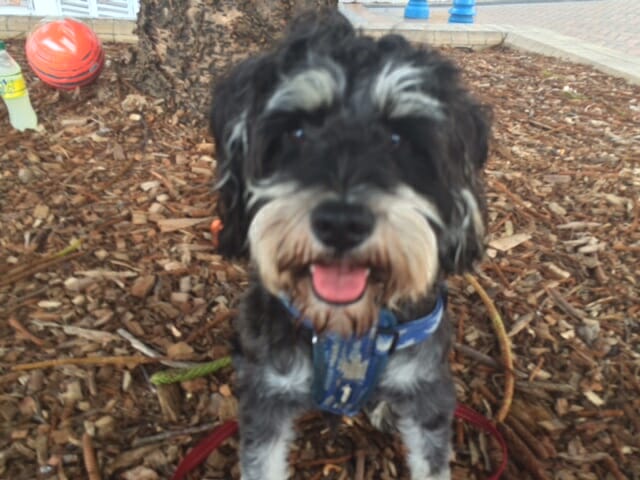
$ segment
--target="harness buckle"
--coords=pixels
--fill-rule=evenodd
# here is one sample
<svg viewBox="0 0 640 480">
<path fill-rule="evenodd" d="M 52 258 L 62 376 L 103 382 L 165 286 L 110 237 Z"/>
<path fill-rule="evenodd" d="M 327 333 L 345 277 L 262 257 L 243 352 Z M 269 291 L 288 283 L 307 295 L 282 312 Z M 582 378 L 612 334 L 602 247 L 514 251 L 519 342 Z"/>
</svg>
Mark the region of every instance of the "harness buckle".
<svg viewBox="0 0 640 480">
<path fill-rule="evenodd" d="M 382 355 L 390 355 L 394 353 L 398 344 L 399 339 L 400 335 L 398 331 L 389 327 L 384 329 L 379 329 L 376 336 L 375 341 L 375 349 L 377 354 Z"/>
</svg>

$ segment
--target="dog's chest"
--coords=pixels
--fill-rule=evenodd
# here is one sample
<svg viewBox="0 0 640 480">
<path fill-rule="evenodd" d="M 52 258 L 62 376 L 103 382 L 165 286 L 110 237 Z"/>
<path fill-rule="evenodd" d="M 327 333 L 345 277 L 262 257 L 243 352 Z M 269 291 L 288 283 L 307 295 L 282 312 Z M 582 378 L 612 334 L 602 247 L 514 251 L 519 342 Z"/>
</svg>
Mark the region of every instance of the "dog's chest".
<svg viewBox="0 0 640 480">
<path fill-rule="evenodd" d="M 272 366 L 267 366 L 264 377 L 267 389 L 273 393 L 290 393 L 307 396 L 311 393 L 312 389 L 314 371 L 311 357 L 299 352 L 292 363 L 292 367 L 283 373 Z M 387 389 L 399 391 L 411 390 L 419 380 L 425 378 L 425 367 L 423 359 L 419 356 L 412 356 L 397 354 L 391 356 L 388 363 L 382 372 L 377 386 Z M 344 366 L 347 375 L 352 374 L 356 377 L 363 373 L 357 369 L 365 368 L 357 363 Z"/>
</svg>

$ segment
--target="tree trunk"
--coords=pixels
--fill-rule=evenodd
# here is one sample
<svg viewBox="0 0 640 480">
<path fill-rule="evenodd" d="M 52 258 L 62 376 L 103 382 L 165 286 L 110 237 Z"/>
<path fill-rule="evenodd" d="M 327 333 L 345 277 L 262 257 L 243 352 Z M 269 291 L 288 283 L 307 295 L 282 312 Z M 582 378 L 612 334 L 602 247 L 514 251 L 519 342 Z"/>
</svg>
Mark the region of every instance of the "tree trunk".
<svg viewBox="0 0 640 480">
<path fill-rule="evenodd" d="M 185 122 L 201 121 L 209 109 L 212 80 L 225 72 L 233 63 L 266 46 L 282 33 L 288 20 L 297 13 L 306 9 L 336 7 L 338 0 L 142 0 L 138 16 L 136 32 L 139 39 L 138 45 L 133 49 L 134 77 L 138 87 L 145 93 L 164 98 L 170 108 L 175 108 L 178 116 Z"/>
</svg>

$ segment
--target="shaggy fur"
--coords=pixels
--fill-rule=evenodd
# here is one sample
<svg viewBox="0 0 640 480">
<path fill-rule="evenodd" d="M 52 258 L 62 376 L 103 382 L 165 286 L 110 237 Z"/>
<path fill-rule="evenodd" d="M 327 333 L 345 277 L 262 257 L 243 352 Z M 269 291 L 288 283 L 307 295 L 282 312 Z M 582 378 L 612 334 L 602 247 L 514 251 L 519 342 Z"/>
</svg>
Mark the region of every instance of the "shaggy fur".
<svg viewBox="0 0 640 480">
<path fill-rule="evenodd" d="M 488 110 L 471 97 L 461 83 L 456 67 L 433 50 L 414 47 L 398 35 L 388 35 L 376 40 L 358 34 L 344 17 L 336 13 L 308 14 L 295 21 L 284 39 L 270 51 L 243 61 L 215 88 L 210 126 L 218 147 L 219 211 L 224 227 L 219 241 L 222 252 L 229 256 L 249 254 L 254 270 L 236 325 L 240 348 L 235 360 L 240 401 L 241 465 L 243 480 L 281 480 L 288 477 L 287 448 L 293 438 L 292 419 L 312 406 L 310 391 L 312 377 L 310 328 L 305 328 L 283 306 L 279 298 L 285 295 L 312 325 L 316 333 L 335 332 L 345 336 L 360 335 L 374 327 L 380 308 L 392 309 L 401 321 L 410 321 L 432 310 L 440 283 L 447 274 L 466 270 L 482 253 L 484 230 L 484 201 L 479 173 L 486 160 L 489 129 Z M 446 319 L 428 341 L 393 353 L 371 400 L 374 423 L 392 422 L 407 446 L 412 480 L 449 479 L 450 426 L 456 399 L 447 361 L 450 327 Z M 312 270 L 325 265 L 366 270 L 366 286 L 359 296 L 346 302 L 331 301 L 319 294 Z"/>
</svg>

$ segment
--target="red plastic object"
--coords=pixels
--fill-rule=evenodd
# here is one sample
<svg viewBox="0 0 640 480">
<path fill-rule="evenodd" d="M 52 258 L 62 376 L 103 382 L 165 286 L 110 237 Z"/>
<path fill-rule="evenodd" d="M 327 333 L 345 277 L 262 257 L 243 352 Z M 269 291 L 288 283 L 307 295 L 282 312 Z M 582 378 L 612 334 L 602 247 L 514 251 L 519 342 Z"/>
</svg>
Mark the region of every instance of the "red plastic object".
<svg viewBox="0 0 640 480">
<path fill-rule="evenodd" d="M 26 54 L 29 65 L 35 73 L 44 83 L 63 90 L 71 90 L 77 87 L 86 85 L 94 81 L 99 75 L 104 65 L 104 53 L 101 42 L 93 30 L 85 24 L 73 19 L 62 19 L 42 23 L 30 34 L 26 42 Z"/>
<path fill-rule="evenodd" d="M 238 424 L 234 421 L 228 421 L 217 428 L 200 442 L 183 458 L 171 480 L 183 480 L 187 474 L 194 470 L 200 464 L 229 437 L 238 432 Z M 508 449 L 505 440 L 501 434 L 497 429 L 486 417 L 465 405 L 458 404 L 455 411 L 455 416 L 470 423 L 496 438 L 501 447 L 502 453 L 502 461 L 496 472 L 486 480 L 499 480 L 503 473 L 506 467 L 508 459 Z"/>
<path fill-rule="evenodd" d="M 215 450 L 228 438 L 236 433 L 238 429 L 238 424 L 234 421 L 228 421 L 218 427 L 210 434 L 201 441 L 182 459 L 171 480 L 183 480 L 187 474 L 194 470 L 199 465 L 205 461 L 209 454 Z"/>
<path fill-rule="evenodd" d="M 507 466 L 508 458 L 508 448 L 506 442 L 501 434 L 494 424 L 481 414 L 463 404 L 458 404 L 455 411 L 455 416 L 479 428 L 485 432 L 493 436 L 499 443 L 502 451 L 502 460 L 496 472 L 491 476 L 486 479 L 488 480 L 499 480 Z"/>
</svg>

